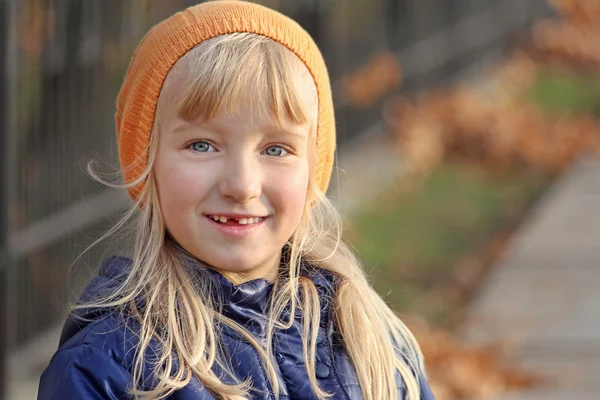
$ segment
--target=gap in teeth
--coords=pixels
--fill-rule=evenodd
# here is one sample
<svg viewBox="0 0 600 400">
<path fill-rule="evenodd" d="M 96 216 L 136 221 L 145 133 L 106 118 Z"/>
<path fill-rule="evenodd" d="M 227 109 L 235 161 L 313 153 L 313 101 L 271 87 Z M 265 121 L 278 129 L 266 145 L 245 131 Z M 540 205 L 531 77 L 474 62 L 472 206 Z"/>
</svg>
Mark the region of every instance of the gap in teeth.
<svg viewBox="0 0 600 400">
<path fill-rule="evenodd" d="M 238 223 L 243 225 L 256 223 L 262 218 L 258 217 L 254 217 L 250 218 L 242 218 L 238 220 L 234 218 L 230 218 L 233 220 L 236 220 Z M 227 222 L 229 218 L 222 216 L 213 215 L 211 217 L 214 221 L 222 223 L 226 223 Z"/>
</svg>

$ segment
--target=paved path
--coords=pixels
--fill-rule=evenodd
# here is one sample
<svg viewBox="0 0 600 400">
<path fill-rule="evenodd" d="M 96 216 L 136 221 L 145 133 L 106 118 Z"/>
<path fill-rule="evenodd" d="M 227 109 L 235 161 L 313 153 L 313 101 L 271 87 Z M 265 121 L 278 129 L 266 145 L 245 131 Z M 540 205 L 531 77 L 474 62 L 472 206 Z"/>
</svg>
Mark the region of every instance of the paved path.
<svg viewBox="0 0 600 400">
<path fill-rule="evenodd" d="M 508 339 L 516 344 L 514 351 L 515 362 L 547 375 L 551 387 L 504 395 L 500 400 L 600 400 L 600 162 L 582 161 L 573 166 L 550 190 L 529 216 L 528 220 L 517 234 L 504 257 L 493 270 L 467 313 L 468 318 L 462 333 L 468 343 L 484 344 Z"/>
</svg>

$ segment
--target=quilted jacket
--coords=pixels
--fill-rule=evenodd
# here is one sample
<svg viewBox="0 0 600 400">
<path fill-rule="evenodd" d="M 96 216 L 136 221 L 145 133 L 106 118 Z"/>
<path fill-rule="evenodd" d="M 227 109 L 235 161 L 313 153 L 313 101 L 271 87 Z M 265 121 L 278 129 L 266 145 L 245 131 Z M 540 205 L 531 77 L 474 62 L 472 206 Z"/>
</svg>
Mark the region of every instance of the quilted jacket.
<svg viewBox="0 0 600 400">
<path fill-rule="evenodd" d="M 129 399 L 128 390 L 132 382 L 132 370 L 138 325 L 132 320 L 125 319 L 114 310 L 108 309 L 85 313 L 86 322 L 73 315 L 69 317 L 63 329 L 58 349 L 41 377 L 38 395 L 38 400 L 93 399 Z M 321 322 L 317 338 L 316 361 L 316 374 L 319 386 L 333 395 L 333 399 L 357 400 L 363 398 L 353 367 L 335 330 L 330 317 L 330 299 L 335 288 L 335 278 L 325 270 L 313 269 L 309 274 L 318 290 L 322 305 Z M 242 325 L 260 341 L 265 337 L 268 301 L 273 285 L 263 279 L 254 280 L 235 286 L 217 272 L 205 270 L 206 277 L 215 280 L 215 288 L 223 302 L 223 313 Z M 310 385 L 304 362 L 301 344 L 302 321 L 298 317 L 289 329 L 276 330 L 273 343 L 277 364 L 277 373 L 280 384 L 279 399 L 317 399 Z M 226 349 L 231 369 L 239 380 L 250 379 L 252 383 L 251 399 L 276 399 L 259 355 L 245 339 L 226 326 L 221 326 L 221 337 Z M 82 300 L 88 300 L 117 286 L 132 263 L 128 258 L 114 257 L 105 261 L 98 274 L 90 283 L 82 295 Z M 187 386 L 174 392 L 168 399 L 175 400 L 211 400 L 216 399 L 194 378 Z M 424 376 L 420 376 L 422 400 L 434 400 Z M 404 395 L 403 384 L 399 378 L 398 389 L 401 400 Z"/>
</svg>

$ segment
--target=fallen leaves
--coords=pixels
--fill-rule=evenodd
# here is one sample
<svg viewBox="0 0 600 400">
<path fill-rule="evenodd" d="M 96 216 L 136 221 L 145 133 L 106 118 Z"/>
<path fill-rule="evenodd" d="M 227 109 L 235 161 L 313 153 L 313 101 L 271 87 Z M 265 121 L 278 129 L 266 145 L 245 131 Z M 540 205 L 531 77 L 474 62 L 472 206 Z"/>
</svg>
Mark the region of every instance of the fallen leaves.
<svg viewBox="0 0 600 400">
<path fill-rule="evenodd" d="M 424 324 L 415 324 L 410 326 L 421 346 L 426 362 L 429 383 L 437 400 L 449 400 L 472 399 L 482 400 L 493 399 L 502 392 L 538 386 L 544 382 L 543 378 L 534 373 L 507 366 L 507 357 L 510 347 L 507 343 L 477 347 L 468 347 L 447 332 L 435 329 Z"/>
<path fill-rule="evenodd" d="M 443 160 L 456 160 L 476 163 L 491 168 L 501 168 L 519 165 L 524 165 L 553 173 L 559 173 L 583 152 L 600 155 L 600 130 L 594 117 L 590 115 L 551 114 L 542 112 L 535 104 L 523 98 L 523 94 L 535 75 L 535 65 L 524 55 L 518 53 L 488 77 L 491 84 L 483 88 L 476 85 L 462 85 L 455 88 L 430 91 L 414 99 L 397 97 L 389 101 L 384 109 L 384 118 L 396 140 L 406 174 L 407 185 L 423 180 Z"/>
<path fill-rule="evenodd" d="M 561 19 L 557 20 L 542 21 L 536 24 L 533 29 L 533 39 L 539 55 L 546 61 L 574 67 L 597 70 L 600 66 L 600 28 L 597 23 L 600 19 L 600 2 L 592 0 L 548 0 L 549 5 L 556 11 Z"/>
<path fill-rule="evenodd" d="M 395 92 L 400 86 L 402 75 L 401 67 L 394 54 L 388 53 L 376 53 L 367 61 L 366 65 L 344 77 L 343 82 L 344 99 L 350 104 L 359 108 L 367 108 L 386 95 Z"/>
<path fill-rule="evenodd" d="M 595 0 L 548 0 L 548 4 L 565 20 L 572 24 L 582 26 L 593 26 L 597 24 L 598 20 L 600 20 L 600 3 Z"/>
</svg>

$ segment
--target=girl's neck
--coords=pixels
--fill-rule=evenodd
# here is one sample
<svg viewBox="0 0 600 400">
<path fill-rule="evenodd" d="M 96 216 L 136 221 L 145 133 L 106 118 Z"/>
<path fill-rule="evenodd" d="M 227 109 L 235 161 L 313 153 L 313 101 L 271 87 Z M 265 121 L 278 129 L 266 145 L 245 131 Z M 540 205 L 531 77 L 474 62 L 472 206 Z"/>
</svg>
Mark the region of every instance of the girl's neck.
<svg viewBox="0 0 600 400">
<path fill-rule="evenodd" d="M 235 285 L 238 285 L 256 279 L 265 279 L 269 282 L 274 282 L 277 277 L 281 263 L 281 253 L 278 253 L 261 265 L 246 271 L 225 271 L 214 268 L 217 272 L 221 273 L 226 279 Z"/>
</svg>

